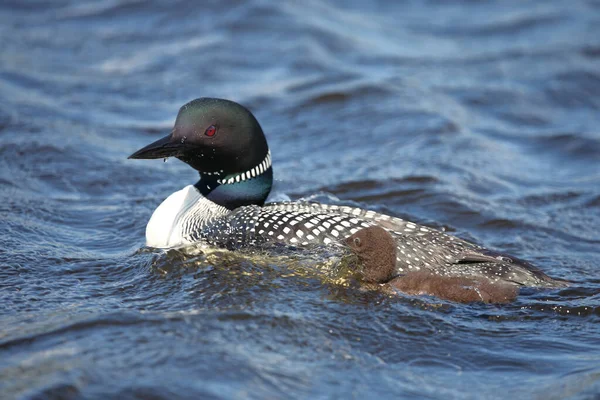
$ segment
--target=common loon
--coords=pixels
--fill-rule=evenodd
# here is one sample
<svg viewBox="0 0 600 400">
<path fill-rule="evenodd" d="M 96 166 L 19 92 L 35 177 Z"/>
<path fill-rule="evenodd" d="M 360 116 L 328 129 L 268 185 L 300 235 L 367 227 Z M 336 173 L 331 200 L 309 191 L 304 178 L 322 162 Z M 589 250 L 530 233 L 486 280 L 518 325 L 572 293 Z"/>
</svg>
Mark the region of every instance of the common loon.
<svg viewBox="0 0 600 400">
<path fill-rule="evenodd" d="M 553 279 L 528 263 L 492 251 L 437 230 L 395 217 L 360 208 L 304 202 L 265 203 L 271 189 L 273 176 L 270 151 L 262 128 L 249 110 L 233 101 L 211 98 L 198 98 L 182 106 L 170 134 L 137 151 L 128 158 L 135 159 L 155 159 L 176 157 L 199 172 L 200 180 L 170 195 L 154 212 L 146 228 L 146 243 L 148 247 L 163 248 L 180 247 L 199 242 L 219 247 L 232 249 L 278 243 L 301 247 L 313 245 L 335 245 L 364 228 L 380 226 L 390 233 L 396 243 L 395 275 L 403 275 L 413 271 L 427 271 L 446 277 L 485 277 L 494 282 L 504 282 L 516 285 L 543 287 L 563 286 L 561 282 Z"/>
</svg>

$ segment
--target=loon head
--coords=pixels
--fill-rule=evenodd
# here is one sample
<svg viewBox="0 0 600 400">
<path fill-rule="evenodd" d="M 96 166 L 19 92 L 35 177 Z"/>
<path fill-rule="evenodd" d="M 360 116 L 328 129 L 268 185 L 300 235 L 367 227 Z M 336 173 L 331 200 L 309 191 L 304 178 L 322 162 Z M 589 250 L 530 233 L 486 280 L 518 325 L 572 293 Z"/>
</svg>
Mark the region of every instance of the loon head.
<svg viewBox="0 0 600 400">
<path fill-rule="evenodd" d="M 173 130 L 169 135 L 146 146 L 132 154 L 129 159 L 154 159 L 175 157 L 186 163 L 199 172 L 201 180 L 194 186 L 206 197 L 220 205 L 231 209 L 244 205 L 255 204 L 262 205 L 270 191 L 272 183 L 272 171 L 269 150 L 265 136 L 257 120 L 248 109 L 232 101 L 212 98 L 198 98 L 180 107 Z"/>
</svg>

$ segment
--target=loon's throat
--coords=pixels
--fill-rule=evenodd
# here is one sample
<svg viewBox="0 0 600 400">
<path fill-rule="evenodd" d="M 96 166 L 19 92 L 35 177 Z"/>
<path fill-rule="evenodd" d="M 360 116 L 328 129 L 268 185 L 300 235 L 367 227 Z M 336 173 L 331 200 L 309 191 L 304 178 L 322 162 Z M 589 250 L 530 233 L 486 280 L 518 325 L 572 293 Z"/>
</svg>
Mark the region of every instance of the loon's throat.
<svg viewBox="0 0 600 400">
<path fill-rule="evenodd" d="M 208 172 L 200 172 L 201 179 L 194 185 L 205 197 L 219 205 L 227 208 L 231 210 L 240 206 L 247 205 L 262 205 L 269 194 L 272 186 L 272 166 L 270 150 L 264 159 L 254 167 L 244 171 L 232 173 L 224 176 L 222 171 Z"/>
</svg>

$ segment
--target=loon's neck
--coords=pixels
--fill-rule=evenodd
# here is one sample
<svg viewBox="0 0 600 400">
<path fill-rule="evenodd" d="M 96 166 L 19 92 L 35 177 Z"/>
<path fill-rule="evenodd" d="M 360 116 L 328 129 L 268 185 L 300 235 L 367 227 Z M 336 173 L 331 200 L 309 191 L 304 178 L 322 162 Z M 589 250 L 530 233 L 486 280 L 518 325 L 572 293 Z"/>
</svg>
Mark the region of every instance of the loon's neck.
<svg viewBox="0 0 600 400">
<path fill-rule="evenodd" d="M 272 186 L 273 174 L 270 153 L 265 156 L 262 162 L 248 170 L 235 173 L 222 177 L 218 172 L 212 173 L 200 173 L 200 180 L 194 185 L 205 198 L 217 204 L 230 210 L 246 205 L 263 205 L 270 192 Z"/>
</svg>

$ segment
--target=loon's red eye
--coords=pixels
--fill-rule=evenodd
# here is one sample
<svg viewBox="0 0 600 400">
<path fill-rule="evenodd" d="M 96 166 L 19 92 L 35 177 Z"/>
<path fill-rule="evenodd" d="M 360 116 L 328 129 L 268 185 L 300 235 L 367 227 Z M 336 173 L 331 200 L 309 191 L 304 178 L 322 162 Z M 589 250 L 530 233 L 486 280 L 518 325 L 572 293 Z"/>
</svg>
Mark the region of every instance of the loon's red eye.
<svg viewBox="0 0 600 400">
<path fill-rule="evenodd" d="M 211 137 L 215 135 L 217 131 L 217 128 L 213 125 L 212 125 L 208 127 L 205 132 L 205 135 Z"/>
</svg>

